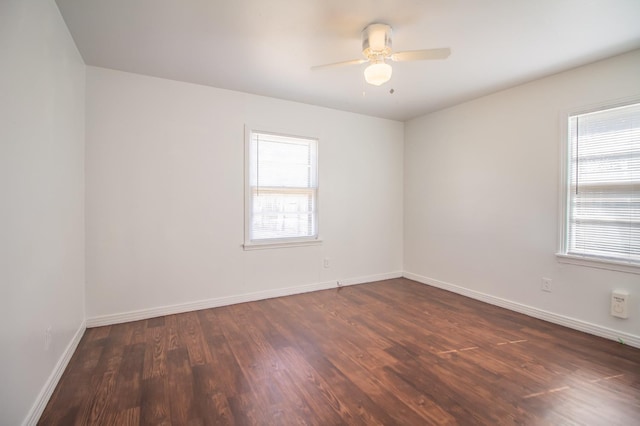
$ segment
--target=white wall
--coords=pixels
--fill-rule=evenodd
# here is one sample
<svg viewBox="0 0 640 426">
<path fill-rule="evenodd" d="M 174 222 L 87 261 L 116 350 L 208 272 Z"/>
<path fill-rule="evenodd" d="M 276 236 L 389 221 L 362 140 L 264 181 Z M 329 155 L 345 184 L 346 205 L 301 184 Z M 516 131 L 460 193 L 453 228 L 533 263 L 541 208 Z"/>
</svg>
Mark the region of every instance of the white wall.
<svg viewBox="0 0 640 426">
<path fill-rule="evenodd" d="M 178 304 L 256 293 L 265 294 L 271 290 L 400 272 L 402 265 L 402 204 L 403 124 L 324 108 L 93 67 L 87 67 L 87 312 L 88 319 Z M 320 233 L 324 242 L 321 246 L 249 251 L 243 251 L 244 155 L 244 123 L 264 125 L 289 133 L 319 137 L 320 199 Z M 323 269 L 323 258 L 330 258 L 330 269 Z"/>
<path fill-rule="evenodd" d="M 9 0 L 0 3 L 0 193 L 0 342 L 0 425 L 16 425 L 33 418 L 39 398 L 67 352 L 67 348 L 83 329 L 84 313 L 84 65 L 53 0 Z M 52 334 L 51 347 L 45 352 L 45 329 L 51 325 Z"/>
<path fill-rule="evenodd" d="M 12 425 L 36 419 L 57 370 L 82 331 L 85 315 L 85 207 L 86 211 L 87 318 L 92 318 L 183 303 L 252 294 L 305 285 L 380 278 L 404 270 L 414 277 L 504 299 L 640 337 L 640 279 L 635 275 L 561 264 L 556 261 L 559 169 L 559 114 L 562 109 L 639 93 L 640 52 L 635 52 L 518 87 L 402 123 L 245 94 L 91 67 L 87 68 L 86 122 L 85 117 L 85 67 L 52 0 L 7 0 L 0 7 L 0 127 L 0 339 L 0 424 Z M 256 251 L 243 251 L 243 124 L 263 124 L 287 132 L 320 137 L 320 209 L 322 246 Z M 625 321 L 608 316 L 608 295 L 612 288 L 626 288 L 633 293 L 632 317 Z M 553 294 L 539 291 L 541 276 L 554 278 Z M 53 334 L 49 350 L 44 349 L 45 329 L 50 326 Z M 330 258 L 331 268 L 322 268 L 323 258 Z M 85 125 L 86 129 L 86 205 L 85 200 Z"/>
<path fill-rule="evenodd" d="M 621 98 L 640 93 L 640 50 L 542 79 L 421 117 L 406 123 L 404 169 L 405 182 L 404 233 L 404 270 L 424 281 L 447 287 L 451 285 L 555 314 L 617 331 L 640 340 L 640 275 L 562 264 L 556 260 L 560 177 L 560 115 L 563 110 L 604 100 Z M 609 293 L 614 288 L 625 288 L 632 293 L 632 316 L 626 321 L 609 316 Z M 540 291 L 541 277 L 553 278 L 553 293 L 545 293 Z"/>
</svg>

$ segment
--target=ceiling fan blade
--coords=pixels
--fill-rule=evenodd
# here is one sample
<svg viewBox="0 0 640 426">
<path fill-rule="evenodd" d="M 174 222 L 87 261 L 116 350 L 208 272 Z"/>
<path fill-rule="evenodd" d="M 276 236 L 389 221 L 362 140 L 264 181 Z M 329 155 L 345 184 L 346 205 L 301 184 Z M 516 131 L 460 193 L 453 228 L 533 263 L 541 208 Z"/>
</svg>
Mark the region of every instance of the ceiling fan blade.
<svg viewBox="0 0 640 426">
<path fill-rule="evenodd" d="M 311 70 L 316 70 L 337 67 L 344 66 L 361 64 L 369 61 L 367 60 L 369 59 L 356 59 L 354 60 L 346 61 L 327 64 L 321 65 L 319 65 L 311 67 Z"/>
<path fill-rule="evenodd" d="M 438 48 L 434 49 L 429 49 L 409 51 L 399 52 L 391 54 L 391 59 L 394 61 L 411 61 L 426 60 L 445 59 L 449 56 L 451 52 L 450 48 Z"/>
</svg>

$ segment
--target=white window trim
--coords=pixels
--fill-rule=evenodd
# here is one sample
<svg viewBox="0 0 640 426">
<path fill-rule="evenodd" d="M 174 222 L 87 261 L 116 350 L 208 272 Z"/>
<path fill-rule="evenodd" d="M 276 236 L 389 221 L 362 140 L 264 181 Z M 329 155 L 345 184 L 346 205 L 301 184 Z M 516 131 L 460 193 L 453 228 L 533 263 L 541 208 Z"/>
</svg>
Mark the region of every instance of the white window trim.
<svg viewBox="0 0 640 426">
<path fill-rule="evenodd" d="M 312 139 L 319 140 L 319 138 L 311 136 L 302 136 L 268 126 L 258 126 L 249 124 L 245 124 L 244 159 L 244 184 L 245 188 L 244 211 L 244 239 L 243 250 L 250 250 L 271 249 L 297 247 L 312 246 L 322 244 L 322 240 L 320 237 L 320 179 L 318 175 L 317 179 L 318 185 L 318 190 L 316 194 L 316 226 L 319 234 L 315 237 L 299 237 L 276 239 L 267 239 L 253 242 L 250 238 L 251 232 L 250 228 L 251 218 L 251 200 L 252 194 L 249 177 L 250 159 L 250 141 L 252 132 L 257 132 L 268 133 L 305 139 Z M 320 144 L 318 143 L 316 156 L 318 164 L 320 163 Z"/>
<path fill-rule="evenodd" d="M 610 270 L 635 274 L 640 274 L 640 268 L 634 264 L 626 262 L 613 260 L 599 259 L 575 255 L 565 254 L 560 252 L 555 254 L 559 263 L 569 264 L 594 268 Z"/>
<path fill-rule="evenodd" d="M 322 240 L 318 238 L 305 240 L 301 239 L 291 239 L 291 241 L 288 239 L 281 239 L 265 240 L 262 242 L 245 242 L 243 245 L 244 250 L 250 250 L 273 249 L 282 248 L 297 247 L 312 246 L 321 244 Z"/>
<path fill-rule="evenodd" d="M 640 266 L 629 262 L 569 254 L 567 252 L 567 239 L 569 195 L 567 182 L 568 178 L 569 144 L 568 135 L 568 121 L 570 116 L 592 112 L 640 102 L 640 93 L 632 96 L 575 107 L 561 111 L 559 119 L 560 123 L 560 173 L 558 213 L 558 241 L 556 258 L 559 263 L 568 264 L 635 274 L 640 274 Z"/>
</svg>

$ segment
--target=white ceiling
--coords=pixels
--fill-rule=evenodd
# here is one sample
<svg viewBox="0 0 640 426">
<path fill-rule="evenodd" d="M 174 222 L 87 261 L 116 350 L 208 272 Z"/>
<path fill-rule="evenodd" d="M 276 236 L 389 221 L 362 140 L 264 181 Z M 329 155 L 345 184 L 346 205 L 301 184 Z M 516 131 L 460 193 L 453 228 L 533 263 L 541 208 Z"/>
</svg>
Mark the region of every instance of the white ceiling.
<svg viewBox="0 0 640 426">
<path fill-rule="evenodd" d="M 640 0 L 189 0 L 56 0 L 86 64 L 318 105 L 398 120 L 405 120 L 488 93 L 621 53 L 640 48 Z M 394 63 L 391 82 L 377 88 L 363 82 L 364 65 L 311 71 L 311 65 L 361 58 L 361 30 L 371 22 L 388 23 L 394 28 L 393 51 L 451 47 L 452 53 L 448 60 Z"/>
</svg>

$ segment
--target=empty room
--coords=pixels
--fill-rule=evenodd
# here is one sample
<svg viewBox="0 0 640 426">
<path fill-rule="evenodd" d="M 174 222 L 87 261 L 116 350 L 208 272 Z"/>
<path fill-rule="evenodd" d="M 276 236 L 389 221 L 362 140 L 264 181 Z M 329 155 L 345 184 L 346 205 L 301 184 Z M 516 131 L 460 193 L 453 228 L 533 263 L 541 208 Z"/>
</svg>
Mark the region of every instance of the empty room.
<svg viewBox="0 0 640 426">
<path fill-rule="evenodd" d="M 640 2 L 636 0 L 356 0 L 235 0 L 3 0 L 0 4 L 0 338 L 0 425 L 445 425 L 631 425 L 640 422 Z"/>
</svg>

